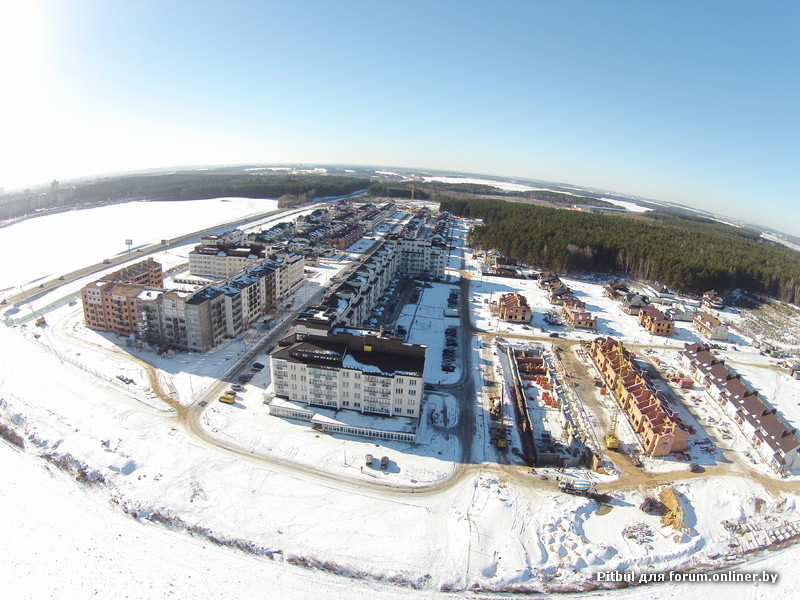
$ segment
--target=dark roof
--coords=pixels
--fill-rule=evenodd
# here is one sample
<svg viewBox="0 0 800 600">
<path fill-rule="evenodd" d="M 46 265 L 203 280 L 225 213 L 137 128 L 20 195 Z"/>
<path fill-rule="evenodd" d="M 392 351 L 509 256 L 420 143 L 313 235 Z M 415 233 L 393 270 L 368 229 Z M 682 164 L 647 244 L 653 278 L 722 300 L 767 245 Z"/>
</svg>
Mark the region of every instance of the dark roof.
<svg viewBox="0 0 800 600">
<path fill-rule="evenodd" d="M 200 290 L 192 295 L 193 296 L 186 301 L 186 304 L 194 305 L 198 305 L 208 300 L 218 297 L 224 293 L 222 289 L 214 286 L 210 286 Z"/>
</svg>

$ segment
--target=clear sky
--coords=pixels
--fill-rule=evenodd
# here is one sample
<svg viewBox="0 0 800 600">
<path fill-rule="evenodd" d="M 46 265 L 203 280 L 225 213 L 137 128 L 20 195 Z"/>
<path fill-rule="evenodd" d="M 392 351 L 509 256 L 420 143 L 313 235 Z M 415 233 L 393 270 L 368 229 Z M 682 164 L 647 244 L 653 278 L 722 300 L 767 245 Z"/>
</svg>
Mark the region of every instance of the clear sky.
<svg viewBox="0 0 800 600">
<path fill-rule="evenodd" d="M 565 182 L 672 201 L 741 218 L 800 235 L 800 1 L 678 1 L 399 1 L 216 1 L 0 0 L 0 187 L 10 188 L 108 172 L 165 166 L 228 163 L 343 163 L 454 170 Z"/>
</svg>

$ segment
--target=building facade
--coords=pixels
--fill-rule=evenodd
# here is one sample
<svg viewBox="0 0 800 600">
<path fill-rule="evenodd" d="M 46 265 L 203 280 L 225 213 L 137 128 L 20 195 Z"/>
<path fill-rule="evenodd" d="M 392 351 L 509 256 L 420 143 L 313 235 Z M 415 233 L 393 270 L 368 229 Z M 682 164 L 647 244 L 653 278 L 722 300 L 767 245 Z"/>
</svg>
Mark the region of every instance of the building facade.
<svg viewBox="0 0 800 600">
<path fill-rule="evenodd" d="M 413 277 L 425 277 L 433 279 L 444 279 L 445 265 L 448 253 L 446 246 L 423 239 L 409 239 L 396 236 L 389 236 L 386 243 L 398 253 L 398 269 L 400 273 Z"/>
<path fill-rule="evenodd" d="M 797 436 L 797 430 L 786 423 L 777 413 L 776 409 L 769 407 L 756 391 L 749 388 L 741 379 L 740 375 L 727 367 L 724 360 L 717 358 L 708 347 L 700 343 L 685 344 L 683 351 L 679 353 L 680 359 L 694 380 L 703 387 L 712 399 L 718 403 L 748 439 L 752 440 L 754 448 L 775 471 L 782 472 L 798 472 L 800 468 L 800 440 Z"/>
<path fill-rule="evenodd" d="M 501 295 L 498 305 L 498 313 L 500 318 L 505 321 L 512 322 L 518 322 L 529 323 L 532 317 L 532 312 L 525 297 L 515 292 Z"/>
<path fill-rule="evenodd" d="M 674 332 L 674 322 L 670 321 L 666 315 L 658 309 L 652 306 L 645 306 L 638 311 L 638 323 L 652 335 L 671 336 Z"/>
<path fill-rule="evenodd" d="M 295 333 L 281 342 L 281 347 L 270 355 L 270 360 L 275 396 L 297 403 L 383 415 L 419 418 L 421 409 L 426 346 L 408 343 L 379 332 L 336 326 L 334 311 L 324 311 L 314 308 L 300 315 L 295 322 Z"/>
<path fill-rule="evenodd" d="M 729 330 L 717 317 L 708 312 L 703 311 L 697 313 L 694 317 L 692 321 L 694 329 L 701 335 L 711 340 L 720 341 L 727 341 L 729 336 Z"/>
<path fill-rule="evenodd" d="M 189 254 L 189 269 L 191 275 L 223 279 L 231 277 L 252 265 L 266 258 L 265 246 L 256 244 L 245 246 L 222 244 L 197 245 Z"/>
<path fill-rule="evenodd" d="M 677 415 L 664 403 L 661 393 L 654 388 L 646 373 L 635 361 L 633 356 L 620 342 L 608 337 L 594 339 L 590 348 L 590 356 L 609 389 L 613 394 L 634 430 L 640 437 L 644 451 L 653 456 L 664 456 L 671 453 L 684 450 L 689 440 L 689 431 Z"/>
</svg>

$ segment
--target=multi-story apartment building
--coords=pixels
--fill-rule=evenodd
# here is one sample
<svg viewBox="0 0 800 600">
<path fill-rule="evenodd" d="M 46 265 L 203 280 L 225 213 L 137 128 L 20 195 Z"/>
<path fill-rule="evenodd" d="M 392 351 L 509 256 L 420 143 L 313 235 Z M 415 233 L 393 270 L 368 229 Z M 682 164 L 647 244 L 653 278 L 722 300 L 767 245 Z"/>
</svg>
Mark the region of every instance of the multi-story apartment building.
<svg viewBox="0 0 800 600">
<path fill-rule="evenodd" d="M 81 290 L 85 324 L 90 328 L 122 335 L 139 334 L 143 327 L 143 319 L 138 298 L 139 293 L 146 287 L 159 288 L 163 286 L 163 277 L 162 266 L 151 258 L 106 275 L 102 279 L 88 284 Z"/>
<path fill-rule="evenodd" d="M 321 302 L 321 308 L 329 308 L 334 310 L 339 324 L 353 326 L 360 326 L 368 317 L 395 275 L 397 268 L 397 254 L 390 248 L 385 245 L 381 245 L 345 276 L 344 281 L 330 291 L 326 298 Z"/>
<path fill-rule="evenodd" d="M 164 290 L 160 265 L 151 260 L 113 274 L 119 279 L 124 271 L 138 282 L 157 283 L 159 287 L 149 287 L 141 283 L 134 285 L 112 281 L 100 281 L 91 283 L 82 289 L 85 322 L 88 327 L 123 335 L 133 334 L 149 343 L 186 350 L 205 351 L 218 344 L 223 338 L 235 336 L 302 284 L 304 262 L 301 256 L 293 254 L 279 254 L 275 258 L 253 267 L 222 284 L 207 286 L 195 292 Z M 282 284 L 282 295 L 278 296 L 275 289 Z"/>
<path fill-rule="evenodd" d="M 186 318 L 188 331 L 189 349 L 202 352 L 210 349 L 219 344 L 228 335 L 226 309 L 231 310 L 230 302 L 226 304 L 227 296 L 222 288 L 214 286 L 209 286 L 193 294 L 185 303 Z"/>
<path fill-rule="evenodd" d="M 102 278 L 103 281 L 111 281 L 136 285 L 158 288 L 163 286 L 163 274 L 162 265 L 151 257 L 107 275 Z"/>
<path fill-rule="evenodd" d="M 233 276 L 248 267 L 266 258 L 265 246 L 256 244 L 245 246 L 240 246 L 224 244 L 197 245 L 189 254 L 189 268 L 192 275 L 216 278 L 228 278 Z"/>
<path fill-rule="evenodd" d="M 329 237 L 329 243 L 338 250 L 344 250 L 360 239 L 364 233 L 364 228 L 359 225 L 351 225 L 342 228 Z"/>
<path fill-rule="evenodd" d="M 408 343 L 379 332 L 335 326 L 336 312 L 315 307 L 300 315 L 295 322 L 295 333 L 284 340 L 270 358 L 275 396 L 306 405 L 351 410 L 388 416 L 419 418 L 423 393 L 423 379 L 426 346 Z"/>
<path fill-rule="evenodd" d="M 389 236 L 386 243 L 398 253 L 398 272 L 413 277 L 426 277 L 434 279 L 443 279 L 447 255 L 447 249 L 444 245 L 424 239 L 409 239 L 397 236 Z"/>
<path fill-rule="evenodd" d="M 137 297 L 143 287 L 121 283 L 102 281 L 97 281 L 88 284 L 82 290 L 84 318 L 87 327 L 92 329 L 111 332 L 123 336 L 138 333 L 141 329 L 141 314 Z"/>
<path fill-rule="evenodd" d="M 275 274 L 274 295 L 277 302 L 283 301 L 297 289 L 302 284 L 304 273 L 305 262 L 303 256 L 299 254 L 291 252 L 281 252 L 274 255 L 266 264 L 275 269 Z"/>
</svg>

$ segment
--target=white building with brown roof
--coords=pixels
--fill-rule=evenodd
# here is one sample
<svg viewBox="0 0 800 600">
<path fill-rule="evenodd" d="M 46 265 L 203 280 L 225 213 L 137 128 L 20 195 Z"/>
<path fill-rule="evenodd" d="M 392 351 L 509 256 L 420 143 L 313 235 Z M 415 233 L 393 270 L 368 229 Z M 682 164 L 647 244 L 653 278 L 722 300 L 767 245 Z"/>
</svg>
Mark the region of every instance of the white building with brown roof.
<svg viewBox="0 0 800 600">
<path fill-rule="evenodd" d="M 711 397 L 721 405 L 726 414 L 730 416 L 747 438 L 752 440 L 754 448 L 775 471 L 800 472 L 800 439 L 796 436 L 797 430 L 789 425 L 753 390 L 744 383 L 739 375 L 731 370 L 706 347 L 702 343 L 685 344 L 685 349 L 679 353 L 680 359 L 694 379 L 706 389 Z"/>
<path fill-rule="evenodd" d="M 711 340 L 724 341 L 728 341 L 729 333 L 728 329 L 717 317 L 706 311 L 703 311 L 696 314 L 692 321 L 694 329 L 701 335 Z"/>
</svg>

